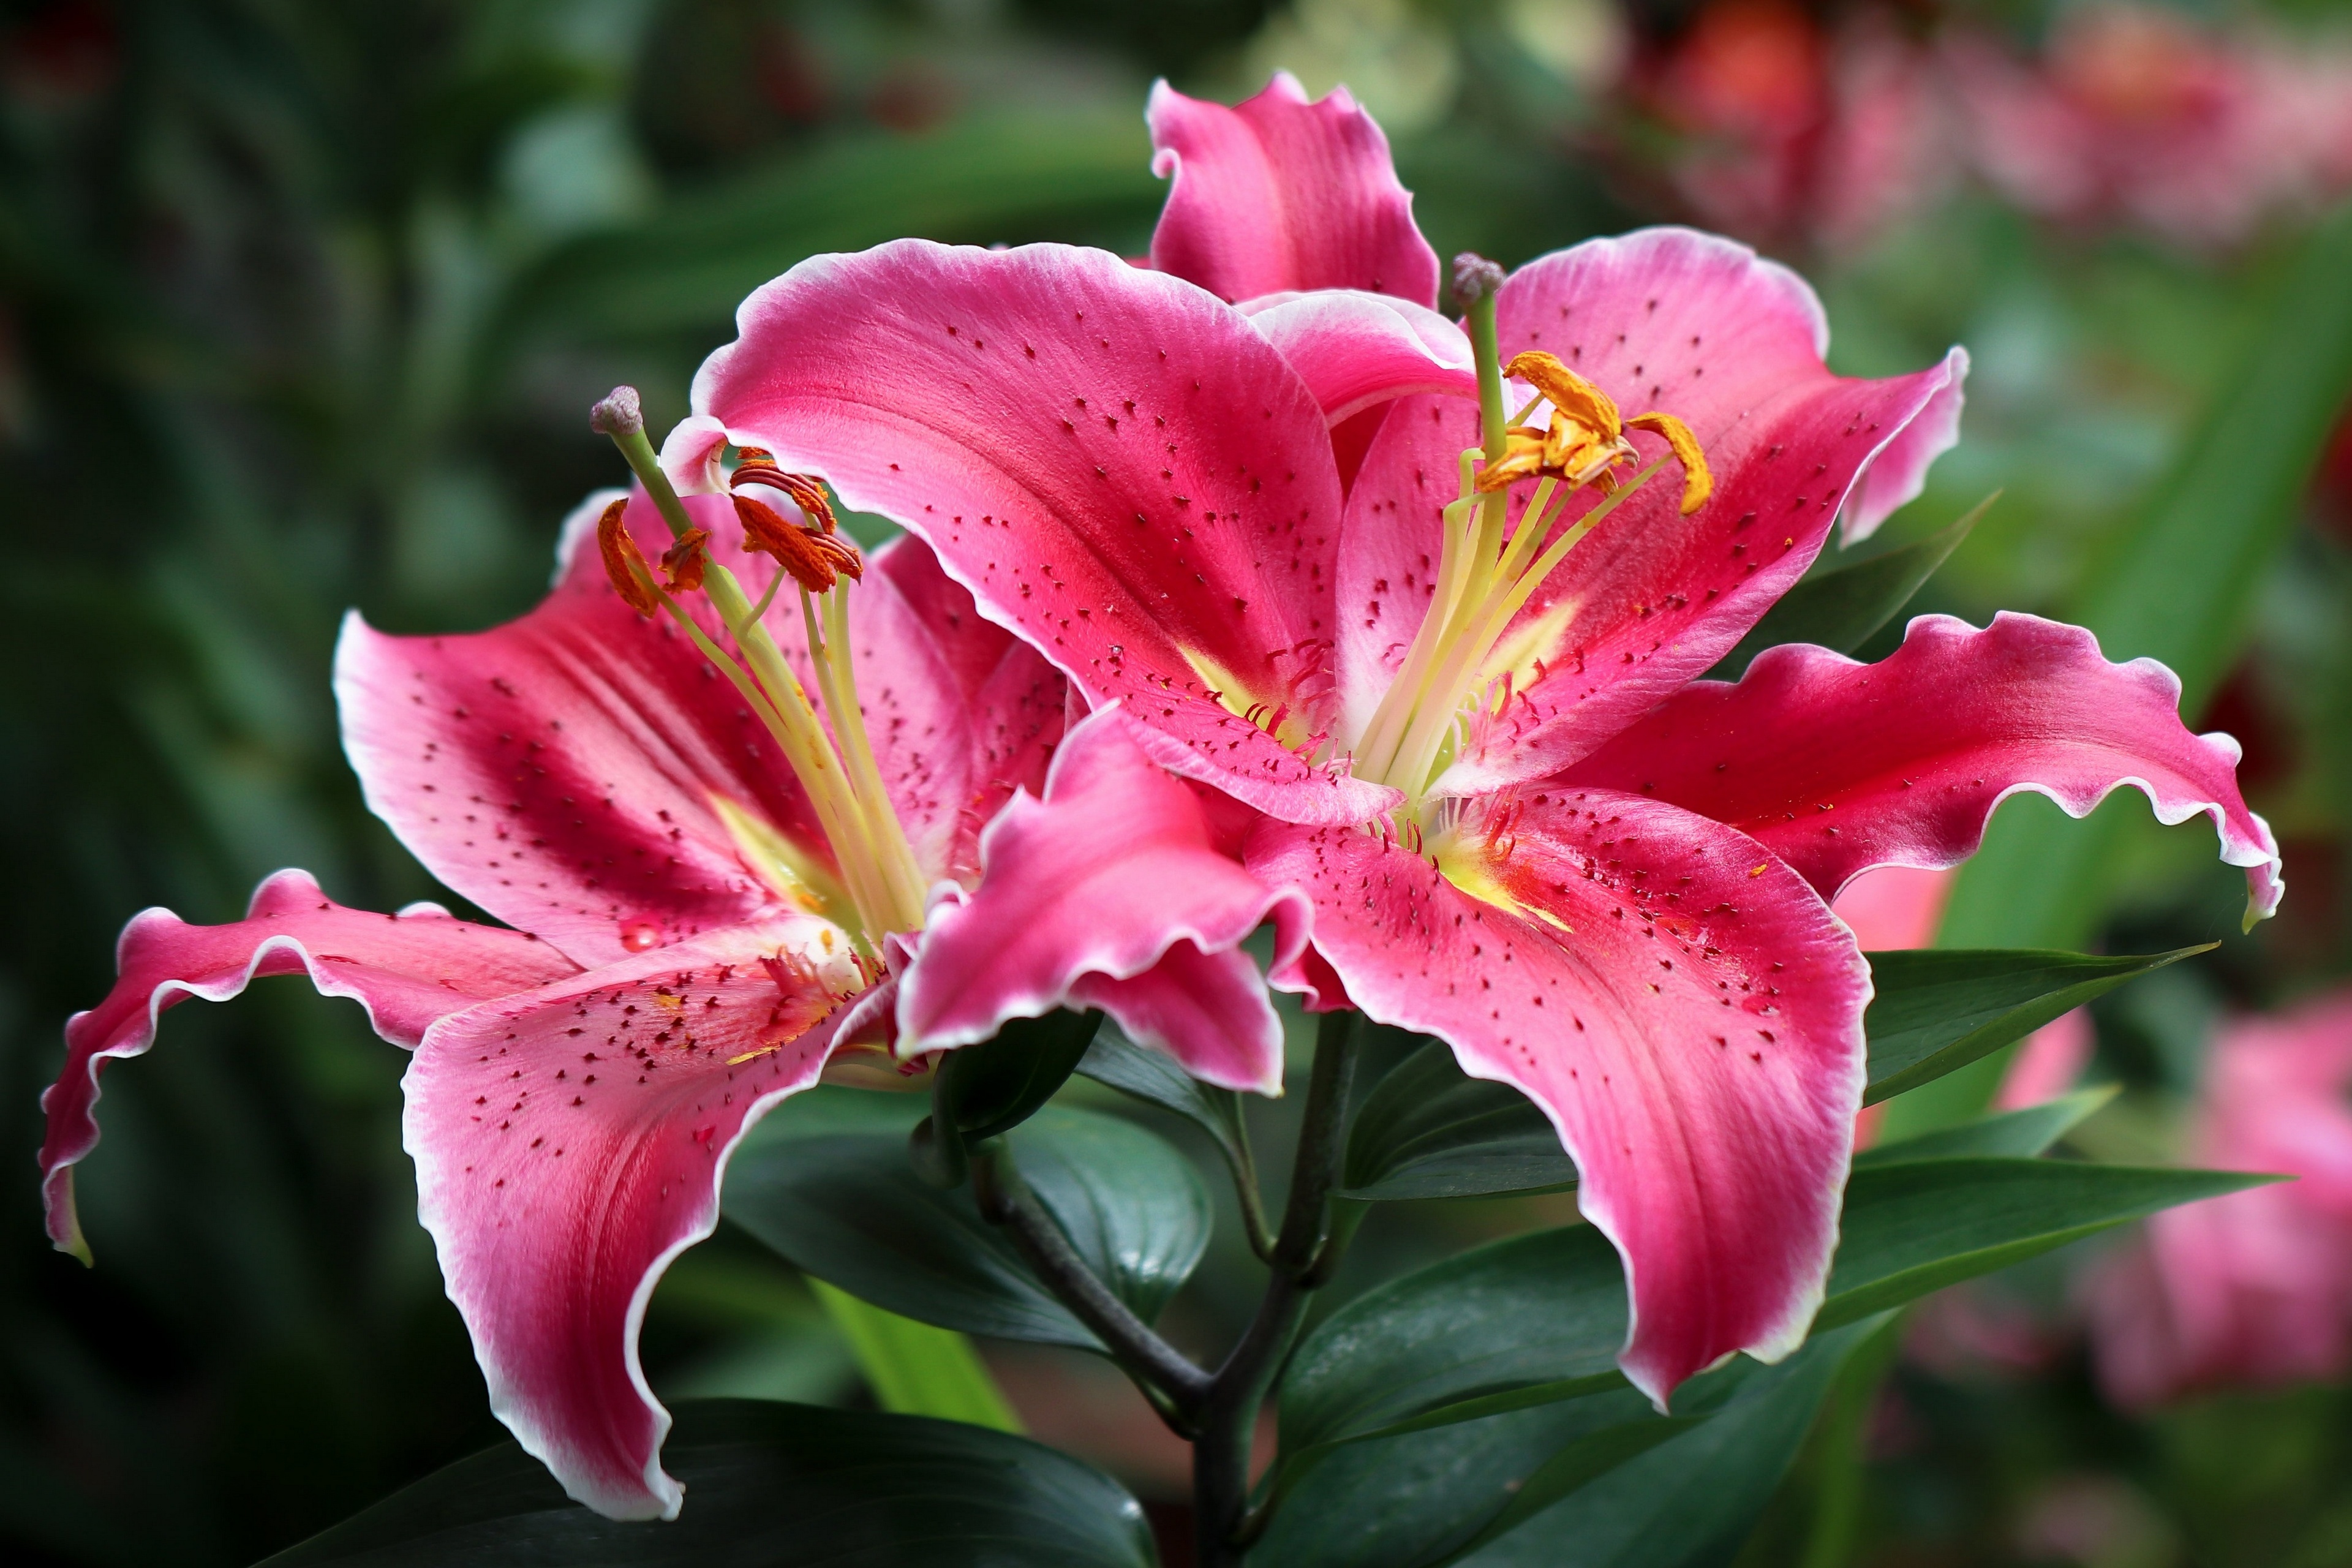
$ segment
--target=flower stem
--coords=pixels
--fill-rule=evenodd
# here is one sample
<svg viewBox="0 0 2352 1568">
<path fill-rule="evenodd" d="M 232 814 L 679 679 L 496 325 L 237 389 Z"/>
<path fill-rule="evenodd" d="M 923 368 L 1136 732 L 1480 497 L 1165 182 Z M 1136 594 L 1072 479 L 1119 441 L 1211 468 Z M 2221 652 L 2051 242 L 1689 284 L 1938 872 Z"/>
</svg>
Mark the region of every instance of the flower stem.
<svg viewBox="0 0 2352 1568">
<path fill-rule="evenodd" d="M 1272 1279 L 1250 1326 L 1211 1381 L 1202 1410 L 1194 1456 L 1194 1521 L 1201 1568 L 1238 1568 L 1247 1544 L 1240 1538 L 1248 1501 L 1251 1447 L 1259 1409 L 1285 1361 L 1306 1312 L 1309 1294 L 1336 1266 L 1330 1195 L 1338 1175 L 1345 1108 L 1355 1064 L 1356 1014 L 1338 1011 L 1323 1016 L 1282 1226 L 1274 1248 Z"/>
<path fill-rule="evenodd" d="M 1192 1437 L 1211 1381 L 1208 1374 L 1171 1347 L 1119 1300 L 1087 1264 L 1024 1184 L 1002 1139 L 991 1139 L 971 1152 L 975 1200 L 984 1218 L 1006 1229 L 1024 1259 L 1058 1298 L 1106 1346 L 1145 1392 L 1164 1420 L 1181 1436 Z"/>
</svg>

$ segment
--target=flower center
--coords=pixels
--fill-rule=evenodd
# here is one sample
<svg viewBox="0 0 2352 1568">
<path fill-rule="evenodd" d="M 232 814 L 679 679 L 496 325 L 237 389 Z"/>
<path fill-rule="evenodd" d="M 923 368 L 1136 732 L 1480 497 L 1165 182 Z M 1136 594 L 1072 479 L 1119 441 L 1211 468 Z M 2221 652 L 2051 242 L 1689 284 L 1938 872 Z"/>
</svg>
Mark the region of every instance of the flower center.
<svg viewBox="0 0 2352 1568">
<path fill-rule="evenodd" d="M 1500 270 L 1457 258 L 1457 289 L 1475 294 L 1468 314 L 1479 375 L 1484 443 L 1461 453 L 1459 498 L 1444 509 L 1441 555 L 1433 601 L 1398 672 L 1359 740 L 1352 766 L 1356 776 L 1400 789 L 1414 810 L 1482 714 L 1500 711 L 1512 699 L 1512 659 L 1499 675 L 1491 669 L 1494 654 L 1517 614 L 1571 550 L 1671 459 L 1684 470 L 1681 514 L 1690 516 L 1708 499 L 1713 484 L 1698 443 L 1683 420 L 1654 411 L 1626 419 L 1608 394 L 1548 353 L 1525 352 L 1503 366 L 1496 349 L 1494 295 Z M 1668 454 L 1621 479 L 1618 466 L 1641 463 L 1627 430 L 1649 430 L 1667 441 Z M 1530 478 L 1538 481 L 1516 527 L 1508 526 L 1508 487 Z M 1513 418 L 1505 417 L 1505 377 L 1532 385 L 1535 394 Z M 1601 499 L 1562 528 L 1570 497 L 1590 487 Z M 1549 410 L 1543 426 L 1528 423 L 1540 410 Z"/>
<path fill-rule="evenodd" d="M 708 555 L 708 531 L 694 525 L 646 441 L 635 390 L 622 387 L 597 407 L 591 423 L 615 441 L 670 529 L 675 542 L 655 574 L 624 525 L 625 501 L 614 501 L 599 522 L 599 545 L 615 589 L 640 614 L 667 613 L 736 689 L 770 732 L 810 801 L 840 869 L 838 888 L 744 813 L 721 814 L 764 875 L 796 900 L 820 902 L 846 927 L 868 961 L 879 960 L 884 935 L 918 931 L 923 923 L 926 884 L 883 784 L 857 699 L 847 625 L 847 595 L 863 572 L 862 556 L 839 531 L 821 481 L 784 472 L 766 452 L 746 447 L 732 476 L 733 503 L 749 551 L 771 556 L 777 570 L 755 604 L 730 569 Z M 818 698 L 814 702 L 766 627 L 764 616 L 787 577 L 797 585 Z M 731 651 L 704 631 L 678 601 L 697 590 L 708 595 L 732 644 Z M 806 521 L 795 524 L 751 490 L 781 492 Z"/>
</svg>

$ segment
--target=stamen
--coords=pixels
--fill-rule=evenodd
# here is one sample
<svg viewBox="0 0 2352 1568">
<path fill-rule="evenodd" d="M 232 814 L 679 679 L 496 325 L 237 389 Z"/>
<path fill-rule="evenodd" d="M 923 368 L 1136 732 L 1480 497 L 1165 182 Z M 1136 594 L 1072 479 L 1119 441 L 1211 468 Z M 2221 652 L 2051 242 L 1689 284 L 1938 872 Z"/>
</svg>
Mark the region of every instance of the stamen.
<svg viewBox="0 0 2352 1568">
<path fill-rule="evenodd" d="M 678 538 L 661 558 L 661 563 L 668 575 L 667 587 L 673 593 L 693 592 L 701 588 L 708 562 L 707 546 L 709 531 L 696 527 Z"/>
<path fill-rule="evenodd" d="M 1665 439 L 1685 473 L 1685 492 L 1679 509 L 1682 516 L 1690 516 L 1703 505 L 1712 493 L 1712 478 L 1696 437 L 1683 420 L 1670 415 L 1655 412 L 1640 415 L 1626 422 L 1632 427 L 1653 431 Z"/>
<path fill-rule="evenodd" d="M 739 495 L 732 498 L 734 509 L 745 531 L 745 547 L 749 551 L 769 554 L 807 592 L 820 595 L 832 587 L 840 571 L 835 557 L 818 546 L 822 537 L 788 524 L 780 514 L 761 501 Z"/>
<path fill-rule="evenodd" d="M 623 521 L 627 504 L 625 499 L 613 501 L 600 518 L 597 530 L 598 544 L 610 580 L 622 599 L 640 615 L 650 618 L 660 610 L 660 601 L 653 583 L 651 570 Z"/>
<path fill-rule="evenodd" d="M 831 535 L 837 531 L 837 520 L 821 481 L 811 476 L 785 472 L 764 448 L 742 447 L 739 465 L 730 478 L 730 488 L 739 489 L 747 484 L 763 485 L 785 492 L 819 534 Z"/>
</svg>

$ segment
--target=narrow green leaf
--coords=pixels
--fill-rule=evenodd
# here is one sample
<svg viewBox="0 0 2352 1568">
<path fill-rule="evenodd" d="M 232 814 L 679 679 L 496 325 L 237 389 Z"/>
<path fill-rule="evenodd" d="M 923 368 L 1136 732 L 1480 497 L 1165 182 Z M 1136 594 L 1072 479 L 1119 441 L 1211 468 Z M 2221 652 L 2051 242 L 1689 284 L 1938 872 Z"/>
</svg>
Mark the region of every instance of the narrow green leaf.
<svg viewBox="0 0 2352 1568">
<path fill-rule="evenodd" d="M 2036 950 L 1900 951 L 1868 954 L 1875 994 L 1865 1017 L 1869 1056 L 1865 1104 L 1876 1102 L 1944 1075 L 2022 1037 L 2137 975 L 2211 949 L 2210 943 L 2146 956 L 2105 957 Z"/>
<path fill-rule="evenodd" d="M 1814 1341 L 1776 1368 L 1740 1360 L 1684 1385 L 1671 1416 L 1660 1416 L 1643 1395 L 1622 1386 L 1593 1396 L 1325 1450 L 1327 1460 L 1287 1493 L 1255 1560 L 1293 1568 L 1438 1568 L 1439 1564 L 1561 1562 L 1672 1565 L 1710 1561 L 1707 1552 L 1745 1534 L 1784 1471 L 1830 1379 L 1864 1329 L 1852 1329 Z"/>
<path fill-rule="evenodd" d="M 1398 1065 L 1371 1090 L 1355 1114 L 1346 1152 L 1341 1195 L 1361 1201 L 1394 1201 L 1562 1189 L 1575 1184 L 1577 1174 L 1548 1118 L 1524 1093 L 1511 1086 L 1472 1079 L 1461 1071 L 1449 1047 L 1433 1040 Z"/>
<path fill-rule="evenodd" d="M 2037 1159 L 1960 1158 L 1870 1167 L 1853 1175 L 1841 1217 L 1841 1244 L 1815 1331 L 1822 1331 L 2164 1208 L 2263 1184 L 2275 1178 L 2238 1173 L 2103 1165 Z"/>
<path fill-rule="evenodd" d="M 1215 1141 L 1227 1160 L 1240 1169 L 1248 1163 L 1237 1094 L 1194 1079 L 1168 1053 L 1137 1045 L 1112 1025 L 1100 1030 L 1076 1068 L 1077 1074 L 1177 1115 L 1193 1123 Z"/>
<path fill-rule="evenodd" d="M 967 1423 L 1005 1432 L 1020 1433 L 1021 1424 L 966 1336 L 885 1311 L 814 1277 L 807 1282 L 824 1309 L 848 1342 L 877 1404 L 885 1411 Z"/>
<path fill-rule="evenodd" d="M 1151 1568 L 1157 1560 L 1141 1508 L 1116 1481 L 1079 1461 L 1025 1439 L 962 1424 L 777 1403 L 730 1400 L 681 1402 L 662 1458 L 688 1489 L 682 1514 L 674 1523 L 611 1521 L 568 1500 L 541 1464 L 510 1441 L 449 1466 L 268 1562 L 266 1568 L 501 1568 L 516 1564 L 562 1564 L 565 1568 L 711 1568 L 714 1564 L 852 1563 L 887 1568 Z"/>
<path fill-rule="evenodd" d="M 1736 680 L 1765 647 L 1789 643 L 1810 643 L 1847 654 L 1863 644 L 1901 609 L 1959 545 L 1999 497 L 1996 491 L 1948 526 L 1917 542 L 1806 579 L 1781 598 L 1719 663 L 1707 672 L 1707 679 Z"/>
<path fill-rule="evenodd" d="M 943 1328 L 1004 1338 L 1099 1350 L 1097 1341 L 1033 1276 L 1001 1230 L 982 1219 L 968 1187 L 943 1192 L 919 1180 L 908 1162 L 904 1137 L 887 1131 L 832 1133 L 754 1143 L 737 1153 L 723 1202 L 728 1216 L 803 1270 L 886 1310 Z M 1050 1106 L 1007 1137 L 1020 1173 L 1092 1268 L 1141 1316 L 1151 1320 L 1197 1264 L 1208 1239 L 1211 1212 L 1207 1194 L 1192 1163 L 1149 1131 L 1119 1119 Z"/>
<path fill-rule="evenodd" d="M 1549 1568 L 1559 1562 L 1561 1543 L 1572 1541 L 1578 1568 L 1692 1568 L 1727 1562 L 1749 1534 L 1790 1466 L 1833 1379 L 1876 1325 L 1860 1324 L 1817 1336 L 1784 1363 L 1752 1372 L 1719 1410 L 1593 1475 L 1580 1477 L 1573 1449 L 1548 1463 L 1560 1466 L 1557 1500 L 1547 1508 L 1541 1496 L 1514 1502 L 1461 1561 L 1483 1568 Z M 1538 1469 L 1520 1493 L 1533 1493 L 1547 1473 Z M 1651 1427 L 1674 1424 L 1653 1418 Z"/>
<path fill-rule="evenodd" d="M 2112 1100 L 2121 1087 L 2110 1084 L 2087 1088 L 2036 1106 L 1982 1118 L 1975 1121 L 1877 1146 L 1857 1154 L 1853 1163 L 1856 1170 L 1880 1165 L 1974 1155 L 2031 1157 L 2045 1152 L 2056 1141 Z"/>
<path fill-rule="evenodd" d="M 1494 1242 L 1376 1289 L 1338 1310 L 1300 1347 L 1281 1401 L 1286 1462 L 1311 1466 L 1316 1449 L 1588 1396 L 1623 1385 L 1613 1365 L 1627 1326 L 1623 1276 L 1614 1251 L 1592 1226 L 1574 1226 Z M 1946 1158 L 1857 1168 L 1845 1193 L 1840 1247 L 1815 1331 L 1822 1331 L 2163 1207 L 2236 1190 L 2269 1178 L 2229 1173 L 2122 1167 L 2015 1158 Z"/>
</svg>

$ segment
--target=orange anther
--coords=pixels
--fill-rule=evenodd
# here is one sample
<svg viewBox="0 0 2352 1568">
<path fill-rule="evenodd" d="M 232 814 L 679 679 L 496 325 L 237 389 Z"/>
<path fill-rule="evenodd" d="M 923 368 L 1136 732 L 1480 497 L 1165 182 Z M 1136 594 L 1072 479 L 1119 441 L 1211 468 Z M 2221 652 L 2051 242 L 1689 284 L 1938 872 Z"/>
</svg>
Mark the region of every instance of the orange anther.
<svg viewBox="0 0 2352 1568">
<path fill-rule="evenodd" d="M 789 524 L 777 511 L 760 501 L 738 495 L 733 504 L 745 531 L 746 549 L 770 554 L 805 591 L 821 594 L 831 588 L 840 572 L 835 559 L 822 546 L 826 537 Z"/>
<path fill-rule="evenodd" d="M 613 501 L 600 518 L 597 531 L 599 548 L 610 580 L 623 600 L 642 616 L 652 616 L 659 609 L 659 600 L 652 585 L 650 568 L 623 521 L 627 504 L 625 499 Z"/>
</svg>

